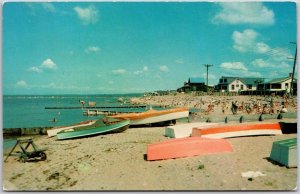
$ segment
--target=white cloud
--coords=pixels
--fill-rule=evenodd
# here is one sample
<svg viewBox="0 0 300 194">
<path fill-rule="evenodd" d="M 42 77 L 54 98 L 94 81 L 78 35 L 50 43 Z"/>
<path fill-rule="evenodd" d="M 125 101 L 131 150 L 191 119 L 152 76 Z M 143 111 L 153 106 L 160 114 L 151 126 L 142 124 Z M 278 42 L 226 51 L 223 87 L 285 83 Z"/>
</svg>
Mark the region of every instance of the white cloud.
<svg viewBox="0 0 300 194">
<path fill-rule="evenodd" d="M 101 49 L 100 48 L 96 46 L 89 46 L 89 47 L 85 49 L 85 51 L 86 53 L 97 52 Z"/>
<path fill-rule="evenodd" d="M 17 82 L 16 85 L 17 87 L 26 88 L 28 87 L 28 84 L 25 82 L 27 81 L 21 80 Z"/>
<path fill-rule="evenodd" d="M 253 50 L 253 48 L 255 44 L 256 38 L 258 35 L 259 34 L 255 31 L 251 29 L 247 29 L 242 32 L 234 31 L 232 35 L 232 38 L 234 42 L 233 48 L 241 52 L 246 52 L 250 50 Z"/>
<path fill-rule="evenodd" d="M 246 67 L 245 67 L 244 63 L 240 62 L 225 62 L 219 65 L 223 68 L 222 73 L 225 75 L 231 76 L 244 77 L 262 77 L 261 73 L 259 72 L 255 72 L 251 71 Z"/>
<path fill-rule="evenodd" d="M 112 73 L 115 74 L 120 75 L 121 74 L 125 74 L 127 71 L 124 69 L 115 69 L 117 70 L 112 70 Z"/>
<path fill-rule="evenodd" d="M 270 47 L 266 44 L 262 42 L 258 42 L 257 44 L 256 42 L 256 52 L 261 53 L 265 53 L 269 51 L 270 49 Z"/>
<path fill-rule="evenodd" d="M 269 9 L 260 2 L 221 2 L 223 3 L 218 3 L 218 4 L 221 8 L 220 12 L 215 15 L 213 19 L 213 23 L 225 23 L 234 25 L 239 24 L 247 24 L 268 25 L 273 25 L 275 22 L 275 16 L 273 11 Z"/>
<path fill-rule="evenodd" d="M 264 68 L 267 67 L 272 67 L 273 65 L 266 61 L 262 59 L 256 59 L 250 63 L 254 65 L 254 67 Z"/>
<path fill-rule="evenodd" d="M 270 53 L 271 56 L 273 57 L 274 61 L 278 62 L 283 61 L 289 61 L 288 57 L 289 58 L 293 58 L 294 57 L 290 52 L 288 49 L 280 48 L 273 48 Z"/>
<path fill-rule="evenodd" d="M 242 70 L 246 71 L 248 70 L 244 65 L 242 62 L 225 62 L 221 64 L 220 63 L 220 67 L 227 69 L 238 70 Z"/>
<path fill-rule="evenodd" d="M 74 11 L 75 11 L 78 17 L 82 23 L 82 24 L 86 25 L 91 24 L 95 24 L 98 20 L 98 15 L 99 15 L 98 11 L 95 7 L 91 5 L 92 6 L 90 6 L 86 8 L 82 8 L 77 6 L 78 7 L 74 7 Z"/>
<path fill-rule="evenodd" d="M 166 66 L 164 65 L 159 67 L 160 71 L 165 72 L 169 72 L 169 68 Z"/>
<path fill-rule="evenodd" d="M 149 71 L 148 66 L 144 66 L 142 70 L 138 70 L 133 73 L 133 74 L 138 75 L 140 75 L 148 71 L 148 69 Z"/>
<path fill-rule="evenodd" d="M 260 58 L 258 59 L 256 59 L 250 63 L 255 67 L 262 68 L 271 68 L 282 69 L 291 68 L 291 65 L 290 65 L 284 61 L 276 61 L 272 59 L 264 60 Z"/>
<path fill-rule="evenodd" d="M 271 49 L 271 47 L 265 43 L 263 42 L 257 42 L 257 38 L 259 35 L 260 34 L 251 29 L 247 29 L 242 32 L 236 31 L 233 32 L 232 36 L 233 42 L 234 40 L 233 48 L 239 51 L 240 52 L 254 52 L 260 54 L 264 54 L 270 51 Z"/>
<path fill-rule="evenodd" d="M 57 65 L 50 59 L 49 58 L 45 60 L 44 60 L 40 67 L 46 69 L 52 70 L 57 69 Z"/>
<path fill-rule="evenodd" d="M 42 71 L 43 70 L 38 67 L 32 66 L 34 67 L 30 67 L 28 70 L 28 71 L 37 73 L 41 73 Z"/>
<path fill-rule="evenodd" d="M 25 5 L 29 8 L 31 12 L 30 13 L 34 15 L 39 11 L 43 11 L 52 12 L 52 13 L 56 12 L 56 8 L 55 7 L 52 3 L 44 2 L 39 3 L 35 2 L 26 2 Z"/>
</svg>

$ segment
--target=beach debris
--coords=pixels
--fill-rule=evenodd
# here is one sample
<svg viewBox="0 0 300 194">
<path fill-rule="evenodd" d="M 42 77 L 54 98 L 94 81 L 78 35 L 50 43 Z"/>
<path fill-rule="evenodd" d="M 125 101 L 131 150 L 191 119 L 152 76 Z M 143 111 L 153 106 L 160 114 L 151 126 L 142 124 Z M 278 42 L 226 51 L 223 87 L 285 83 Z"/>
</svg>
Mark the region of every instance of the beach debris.
<svg viewBox="0 0 300 194">
<path fill-rule="evenodd" d="M 199 170 L 204 169 L 204 164 L 200 163 L 202 164 L 199 164 L 198 168 Z"/>
<path fill-rule="evenodd" d="M 59 172 L 56 172 L 52 174 L 46 179 L 49 180 L 54 180 L 52 179 L 57 180 L 59 179 L 59 174 L 60 176 Z"/>
<path fill-rule="evenodd" d="M 255 171 L 248 171 L 246 172 L 242 172 L 241 175 L 243 178 L 248 178 L 249 182 L 250 181 L 254 180 L 252 179 L 260 176 L 267 176 L 267 175 L 259 171 L 253 172 Z"/>
</svg>

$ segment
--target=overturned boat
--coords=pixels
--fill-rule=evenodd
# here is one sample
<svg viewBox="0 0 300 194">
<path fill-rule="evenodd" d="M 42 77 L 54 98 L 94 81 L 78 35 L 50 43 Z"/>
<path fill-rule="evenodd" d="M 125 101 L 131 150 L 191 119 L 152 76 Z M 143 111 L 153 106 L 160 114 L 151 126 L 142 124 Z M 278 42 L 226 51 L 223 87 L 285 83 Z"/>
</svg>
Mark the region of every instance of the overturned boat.
<svg viewBox="0 0 300 194">
<path fill-rule="evenodd" d="M 190 157 L 194 156 L 211 154 L 222 153 L 228 153 L 233 151 L 232 147 L 229 141 L 222 139 L 214 139 L 198 137 L 186 137 L 184 138 L 180 138 L 167 140 L 163 142 L 154 143 L 147 146 L 147 160 L 151 161 L 156 160 L 172 159 L 179 158 Z"/>
<path fill-rule="evenodd" d="M 139 113 L 134 113 L 120 114 L 112 116 L 110 116 L 110 118 L 129 119 L 130 121 L 130 125 L 140 125 L 158 123 L 170 121 L 174 124 L 176 123 L 176 119 L 185 118 L 189 117 L 189 109 L 187 108 L 172 108 L 174 109 L 160 110 L 149 110 L 145 112 Z"/>
<path fill-rule="evenodd" d="M 85 126 L 72 128 L 67 130 L 64 130 L 58 133 L 57 134 L 57 139 L 61 140 L 68 139 L 83 137 L 87 136 L 103 134 L 110 133 L 115 133 L 125 131 L 129 126 L 130 122 L 129 120 L 119 119 L 108 118 L 104 117 L 104 118 L 98 120 L 93 124 L 89 126 Z"/>
<path fill-rule="evenodd" d="M 195 137 L 195 136 L 207 138 L 225 138 L 238 137 L 247 136 L 268 135 L 278 135 L 282 134 L 282 132 L 281 127 L 279 123 L 245 123 L 241 124 L 229 125 L 228 124 L 209 127 L 193 128 L 191 136 Z"/>
</svg>

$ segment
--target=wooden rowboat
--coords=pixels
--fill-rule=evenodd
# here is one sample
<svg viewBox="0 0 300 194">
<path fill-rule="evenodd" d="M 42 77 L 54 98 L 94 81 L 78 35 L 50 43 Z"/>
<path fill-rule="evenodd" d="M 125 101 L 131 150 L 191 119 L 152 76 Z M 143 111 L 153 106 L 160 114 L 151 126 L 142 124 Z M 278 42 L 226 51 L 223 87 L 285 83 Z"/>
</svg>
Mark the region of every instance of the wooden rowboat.
<svg viewBox="0 0 300 194">
<path fill-rule="evenodd" d="M 162 142 L 151 144 L 147 146 L 147 160 L 157 160 L 188 157 L 200 155 L 203 155 L 217 153 L 232 152 L 232 146 L 227 140 L 223 139 L 213 139 L 197 137 L 189 137 L 183 138 L 173 139 Z"/>
<path fill-rule="evenodd" d="M 47 130 L 48 137 L 52 137 L 57 135 L 58 132 L 65 130 L 71 129 L 77 127 L 89 126 L 95 123 L 96 121 L 97 120 L 93 120 L 89 121 L 85 121 L 78 123 L 74 125 L 67 126 L 57 127 Z"/>
<path fill-rule="evenodd" d="M 215 126 L 207 128 L 193 128 L 192 135 L 193 137 L 198 136 L 198 137 L 215 138 L 225 138 L 236 137 L 245 136 L 266 135 L 273 135 L 282 134 L 281 128 L 279 123 L 242 123 L 244 124 L 227 125 L 223 125 Z"/>
<path fill-rule="evenodd" d="M 60 140 L 75 138 L 83 137 L 88 136 L 101 134 L 121 132 L 125 130 L 129 127 L 130 122 L 129 120 L 111 119 L 104 118 L 98 120 L 93 124 L 91 126 L 77 127 L 59 132 L 58 134 L 57 132 L 57 138 Z"/>
<path fill-rule="evenodd" d="M 185 118 L 189 116 L 189 109 L 187 108 L 173 108 L 175 109 L 159 110 L 150 110 L 145 112 L 139 113 L 134 113 L 120 114 L 112 116 L 108 116 L 111 118 L 128 119 L 130 120 L 130 125 L 139 125 L 157 123 L 169 121 L 176 121 L 176 119 Z"/>
</svg>

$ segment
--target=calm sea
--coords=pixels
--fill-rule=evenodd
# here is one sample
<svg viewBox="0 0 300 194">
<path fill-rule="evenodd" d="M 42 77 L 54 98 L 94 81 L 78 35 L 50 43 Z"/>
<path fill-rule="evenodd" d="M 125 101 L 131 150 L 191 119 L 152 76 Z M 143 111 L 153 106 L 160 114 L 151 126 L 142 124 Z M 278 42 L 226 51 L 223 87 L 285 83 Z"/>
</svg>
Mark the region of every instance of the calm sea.
<svg viewBox="0 0 300 194">
<path fill-rule="evenodd" d="M 88 117 L 83 115 L 84 109 L 45 109 L 45 107 L 70 107 L 81 106 L 80 101 L 81 100 L 85 101 L 85 106 L 89 102 L 96 102 L 96 106 L 126 106 L 130 105 L 118 101 L 119 98 L 123 98 L 126 102 L 132 97 L 139 97 L 143 94 L 125 94 L 123 95 L 3 95 L 3 128 L 18 128 L 39 127 L 58 126 L 62 126 L 66 125 L 73 124 L 83 121 L 96 119 L 100 117 Z M 133 111 L 131 110 L 121 109 L 118 111 Z M 58 122 L 52 122 L 55 117 Z M 139 111 L 144 111 L 142 110 L 136 110 Z"/>
</svg>

